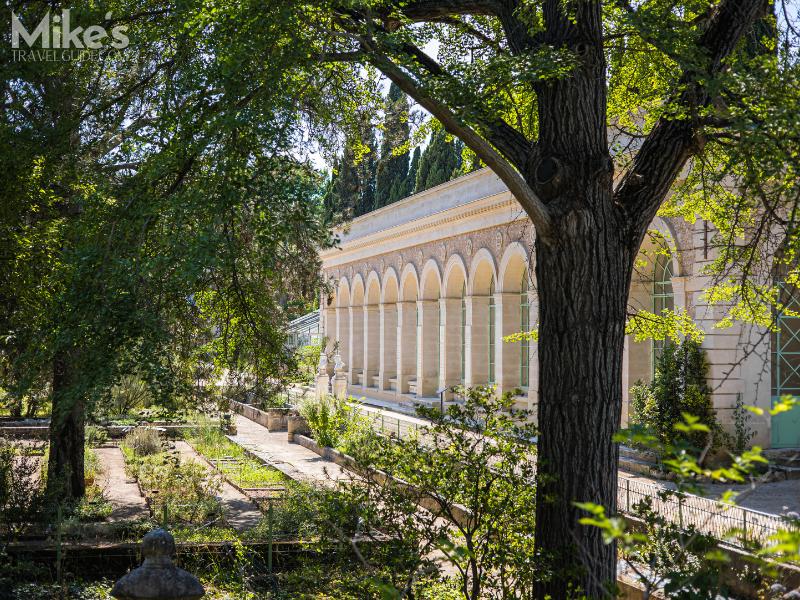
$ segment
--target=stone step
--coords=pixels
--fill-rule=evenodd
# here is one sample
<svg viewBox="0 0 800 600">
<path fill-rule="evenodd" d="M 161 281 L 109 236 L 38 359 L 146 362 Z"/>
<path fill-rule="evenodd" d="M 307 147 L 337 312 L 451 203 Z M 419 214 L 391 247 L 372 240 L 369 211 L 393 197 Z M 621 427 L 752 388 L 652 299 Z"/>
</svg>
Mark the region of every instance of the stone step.
<svg viewBox="0 0 800 600">
<path fill-rule="evenodd" d="M 800 468 L 800 449 L 768 449 L 763 452 L 764 456 L 769 460 L 771 466 L 776 467 L 785 467 Z"/>
<path fill-rule="evenodd" d="M 772 471 L 778 479 L 787 480 L 800 480 L 800 466 L 796 466 L 770 465 Z"/>
</svg>

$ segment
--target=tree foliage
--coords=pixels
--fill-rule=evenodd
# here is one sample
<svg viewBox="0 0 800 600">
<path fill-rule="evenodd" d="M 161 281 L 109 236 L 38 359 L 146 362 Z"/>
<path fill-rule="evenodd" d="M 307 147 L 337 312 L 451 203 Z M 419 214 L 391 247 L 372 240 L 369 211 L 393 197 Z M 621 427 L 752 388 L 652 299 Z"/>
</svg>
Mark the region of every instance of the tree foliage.
<svg viewBox="0 0 800 600">
<path fill-rule="evenodd" d="M 408 196 L 412 190 L 408 185 L 409 159 L 409 129 L 408 118 L 409 108 L 406 96 L 396 85 L 392 84 L 387 95 L 380 156 L 376 170 L 376 198 L 375 207 L 379 208 L 395 202 Z"/>
<path fill-rule="evenodd" d="M 416 174 L 415 192 L 420 192 L 446 182 L 460 175 L 461 162 L 461 151 L 462 145 L 460 141 L 449 138 L 445 131 L 437 128 L 433 133 L 429 143 L 421 154 Z"/>
<path fill-rule="evenodd" d="M 108 396 L 113 385 L 126 373 L 139 372 L 161 400 L 191 393 L 193 363 L 211 352 L 219 372 L 244 373 L 257 383 L 291 369 L 291 357 L 283 348 L 283 324 L 292 314 L 294 302 L 313 298 L 320 283 L 316 251 L 330 240 L 321 220 L 320 176 L 293 155 L 303 115 L 295 109 L 298 92 L 311 76 L 301 68 L 309 60 L 301 48 L 288 49 L 269 71 L 262 70 L 239 34 L 245 28 L 189 3 L 176 7 L 119 2 L 73 10 L 72 26 L 108 23 L 107 11 L 128 26 L 132 45 L 120 52 L 108 47 L 74 60 L 10 62 L 3 67 L 4 106 L 0 131 L 3 146 L 16 151 L 2 153 L 2 250 L 5 260 L 1 278 L 3 387 L 24 398 L 48 391 L 53 401 L 49 485 L 62 484 L 65 496 L 82 494 L 84 413 Z M 274 22 L 300 18 L 273 6 L 273 20 L 248 25 L 263 50 L 285 38 Z M 30 30 L 50 8 L 49 3 L 31 2 L 16 11 Z"/>
</svg>

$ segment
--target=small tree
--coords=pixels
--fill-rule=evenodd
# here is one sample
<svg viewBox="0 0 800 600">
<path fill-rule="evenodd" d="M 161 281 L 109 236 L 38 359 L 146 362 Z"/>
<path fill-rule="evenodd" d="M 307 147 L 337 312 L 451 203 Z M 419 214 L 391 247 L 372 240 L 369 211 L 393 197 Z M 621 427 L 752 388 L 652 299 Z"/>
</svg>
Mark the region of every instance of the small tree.
<svg viewBox="0 0 800 600">
<path fill-rule="evenodd" d="M 534 515 L 531 509 L 535 494 L 531 439 L 535 432 L 526 412 L 512 410 L 513 399 L 509 393 L 498 400 L 490 388 L 463 389 L 465 404 L 451 406 L 443 413 L 436 409 L 419 409 L 420 414 L 432 423 L 408 438 L 398 439 L 372 435 L 352 450 L 364 480 L 340 483 L 341 491 L 357 498 L 363 532 L 380 531 L 401 542 L 397 551 L 398 564 L 403 566 L 391 583 L 395 594 L 407 593 L 421 574 L 442 573 L 442 559 L 454 566 L 462 598 L 470 600 L 485 598 L 531 598 L 534 581 L 545 573 L 533 552 Z"/>
</svg>

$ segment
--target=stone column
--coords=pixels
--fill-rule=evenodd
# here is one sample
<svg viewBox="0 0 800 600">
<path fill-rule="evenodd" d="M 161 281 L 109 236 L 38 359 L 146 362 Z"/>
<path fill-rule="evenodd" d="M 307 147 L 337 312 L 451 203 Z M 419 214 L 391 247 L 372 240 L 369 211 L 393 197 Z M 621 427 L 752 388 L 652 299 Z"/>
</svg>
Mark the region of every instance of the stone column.
<svg viewBox="0 0 800 600">
<path fill-rule="evenodd" d="M 349 349 L 349 356 L 347 360 L 348 366 L 349 385 L 354 386 L 361 385 L 359 376 L 363 369 L 363 324 L 364 324 L 362 307 L 358 306 L 349 306 L 350 337 L 348 345 Z"/>
<path fill-rule="evenodd" d="M 379 325 L 379 310 L 378 305 L 365 305 L 363 308 L 363 337 L 364 341 L 363 350 L 363 360 L 364 382 L 364 387 L 373 387 L 373 382 L 372 378 L 378 375 L 379 361 L 380 328 Z"/>
<path fill-rule="evenodd" d="M 336 307 L 328 307 L 323 310 L 324 327 L 323 334 L 325 338 L 325 344 L 323 351 L 329 355 L 333 352 L 336 340 L 338 339 Z M 328 363 L 328 375 L 332 375 L 332 364 Z"/>
<path fill-rule="evenodd" d="M 431 397 L 436 395 L 439 377 L 439 305 L 438 300 L 418 300 L 417 305 L 419 319 L 417 336 L 418 344 L 418 350 L 416 362 L 417 382 L 417 395 L 425 397 Z"/>
<path fill-rule="evenodd" d="M 486 385 L 488 377 L 488 316 L 489 296 L 467 296 L 466 301 L 467 325 L 465 330 L 466 338 L 466 358 L 465 383 L 467 387 L 478 385 Z"/>
<path fill-rule="evenodd" d="M 440 346 L 439 387 L 443 388 L 461 384 L 462 319 L 460 298 L 443 298 L 439 300 L 440 310 Z"/>
<path fill-rule="evenodd" d="M 390 390 L 390 383 L 389 379 L 393 378 L 397 372 L 397 329 L 398 325 L 397 314 L 397 306 L 393 303 L 391 304 L 381 304 L 379 308 L 380 321 L 379 376 L 379 388 L 382 390 Z"/>
<path fill-rule="evenodd" d="M 417 332 L 416 321 L 416 301 L 403 301 L 397 303 L 397 388 L 399 394 L 409 393 L 408 380 L 416 378 L 416 336 Z"/>
<path fill-rule="evenodd" d="M 350 337 L 349 316 L 349 307 L 338 307 L 335 309 L 336 315 L 336 341 L 338 341 L 339 346 L 338 353 L 343 357 L 347 357 L 349 360 L 349 341 Z"/>
<path fill-rule="evenodd" d="M 520 332 L 521 328 L 520 307 L 520 294 L 511 292 L 502 293 L 498 292 L 494 295 L 495 305 L 495 370 L 498 395 L 511 391 L 520 386 L 520 364 L 521 342 L 504 342 L 502 337 Z"/>
</svg>

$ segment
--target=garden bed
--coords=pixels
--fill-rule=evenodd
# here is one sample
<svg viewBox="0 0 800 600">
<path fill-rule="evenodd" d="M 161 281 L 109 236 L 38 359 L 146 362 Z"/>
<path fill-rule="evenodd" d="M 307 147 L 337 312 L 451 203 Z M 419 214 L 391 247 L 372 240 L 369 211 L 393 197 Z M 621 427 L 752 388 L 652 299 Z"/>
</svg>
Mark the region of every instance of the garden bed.
<svg viewBox="0 0 800 600">
<path fill-rule="evenodd" d="M 232 442 L 218 429 L 208 429 L 198 430 L 185 441 L 201 458 L 206 464 L 220 474 L 230 485 L 253 501 L 259 504 L 271 498 L 279 497 L 284 493 L 287 483 L 291 480 L 285 474 L 257 459 L 240 446 Z"/>
</svg>

